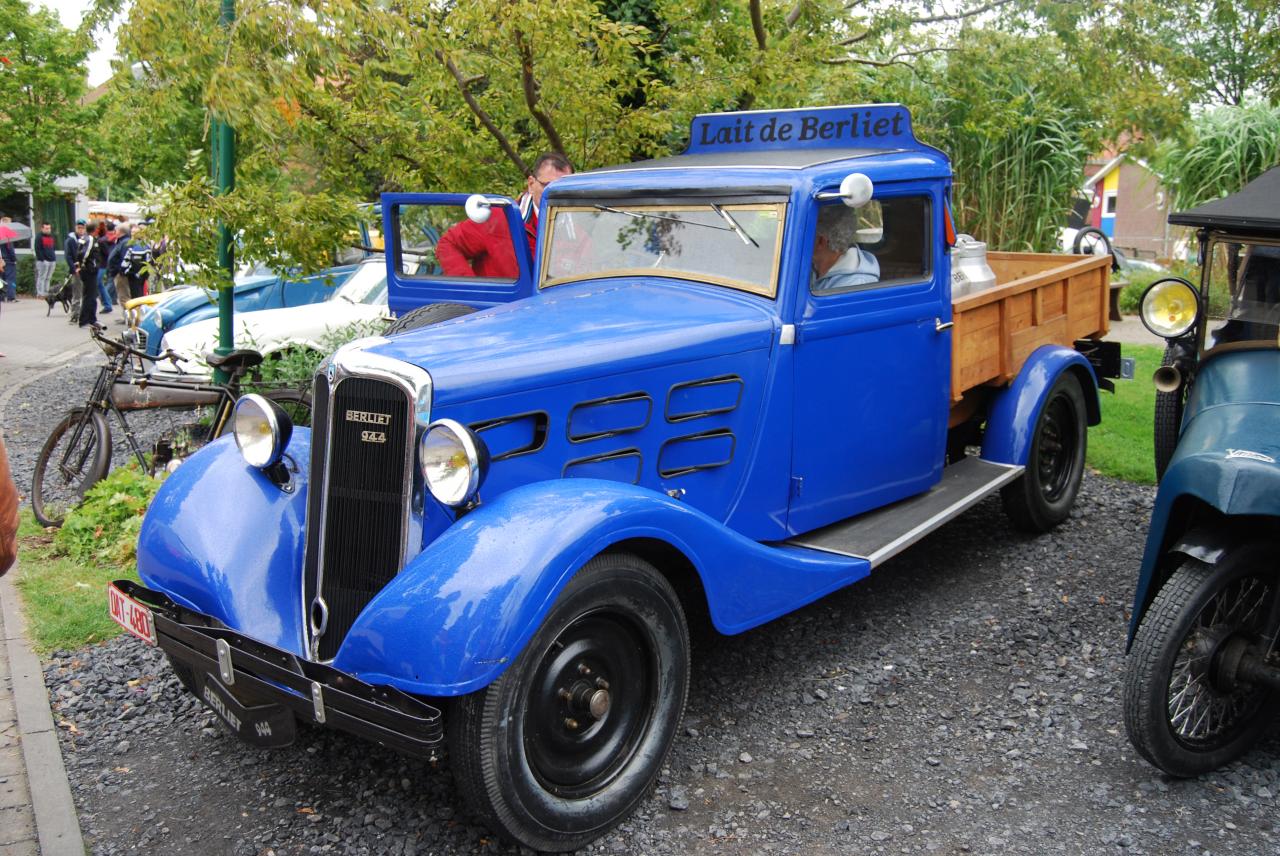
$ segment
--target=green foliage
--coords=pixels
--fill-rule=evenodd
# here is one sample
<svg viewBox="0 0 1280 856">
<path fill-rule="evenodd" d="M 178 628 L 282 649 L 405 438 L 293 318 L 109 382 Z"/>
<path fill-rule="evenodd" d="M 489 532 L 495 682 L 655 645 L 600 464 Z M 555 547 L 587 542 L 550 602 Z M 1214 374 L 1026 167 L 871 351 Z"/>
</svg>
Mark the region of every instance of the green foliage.
<svg viewBox="0 0 1280 856">
<path fill-rule="evenodd" d="M 74 560 L 59 553 L 52 543 L 52 536 L 38 526 L 29 510 L 24 510 L 21 517 L 19 536 L 21 561 L 17 568 L 16 586 L 20 592 L 34 646 L 41 653 L 57 650 L 72 650 L 118 636 L 123 630 L 108 616 L 106 587 L 111 581 L 122 578 L 137 581 L 136 571 L 132 566 L 122 567 L 111 564 Z"/>
<path fill-rule="evenodd" d="M 90 123 L 91 112 L 78 104 L 85 87 L 82 65 L 88 52 L 72 33 L 61 26 L 54 11 L 28 5 L 24 0 L 0 0 L 0 111 L 0 190 L 11 193 L 21 175 L 38 196 L 53 195 L 55 179 L 75 173 L 85 160 L 85 129 Z"/>
<path fill-rule="evenodd" d="M 81 504 L 69 512 L 65 521 L 54 537 L 55 546 L 66 556 L 85 563 L 104 562 L 117 566 L 131 565 L 136 559 L 136 546 L 143 514 L 159 487 L 159 481 L 140 471 L 135 463 L 116 469 L 89 490 Z"/>
<path fill-rule="evenodd" d="M 951 156 L 955 173 L 953 214 L 959 231 L 972 233 L 996 249 L 1049 251 L 1055 247 L 1088 153 L 1100 143 L 1100 95 L 1088 87 L 1055 38 L 1034 39 L 995 33 L 975 33 L 937 67 L 935 77 L 916 106 L 919 134 Z"/>
<path fill-rule="evenodd" d="M 1205 111 L 1191 121 L 1186 138 L 1172 138 L 1165 141 L 1159 148 L 1153 165 L 1171 192 L 1174 210 L 1184 209 L 1233 193 L 1269 168 L 1280 163 L 1280 107 L 1257 103 L 1239 107 L 1219 107 Z"/>
<path fill-rule="evenodd" d="M 1169 65 L 1171 74 L 1183 84 L 1189 96 L 1196 102 L 1242 106 L 1252 97 L 1269 96 L 1274 104 L 1280 93 L 1280 5 L 1272 0 L 1169 0 L 1157 30 L 1176 48 Z"/>
<path fill-rule="evenodd" d="M 287 387 L 302 389 L 309 388 L 311 380 L 325 356 L 347 343 L 359 338 L 381 335 L 386 331 L 387 323 L 382 321 L 365 321 L 351 323 L 327 332 L 320 340 L 321 350 L 302 347 L 288 348 L 271 355 L 259 368 L 255 375 L 252 386 L 257 390 Z M 237 343 L 242 347 L 258 347 L 251 341 Z"/>
</svg>

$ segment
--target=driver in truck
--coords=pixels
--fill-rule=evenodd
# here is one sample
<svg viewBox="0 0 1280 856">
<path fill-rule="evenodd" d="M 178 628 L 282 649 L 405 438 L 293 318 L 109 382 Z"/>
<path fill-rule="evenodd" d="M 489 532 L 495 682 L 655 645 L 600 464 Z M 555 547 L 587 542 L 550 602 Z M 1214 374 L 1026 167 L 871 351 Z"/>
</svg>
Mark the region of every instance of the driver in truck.
<svg viewBox="0 0 1280 856">
<path fill-rule="evenodd" d="M 814 292 L 826 292 L 876 283 L 880 278 L 879 263 L 875 256 L 860 248 L 856 242 L 858 223 L 857 213 L 842 205 L 826 205 L 819 210 L 812 264 L 815 277 Z"/>
<path fill-rule="evenodd" d="M 445 276 L 487 277 L 514 280 L 518 275 L 518 268 L 504 218 L 492 218 L 483 224 L 465 220 L 448 229 L 441 237 L 437 249 L 437 256 Z M 538 226 L 538 211 L 543 193 L 550 182 L 573 173 L 573 167 L 563 155 L 549 151 L 539 157 L 526 181 L 526 190 L 519 199 L 519 207 L 531 253 L 535 253 L 535 243 Z"/>
</svg>

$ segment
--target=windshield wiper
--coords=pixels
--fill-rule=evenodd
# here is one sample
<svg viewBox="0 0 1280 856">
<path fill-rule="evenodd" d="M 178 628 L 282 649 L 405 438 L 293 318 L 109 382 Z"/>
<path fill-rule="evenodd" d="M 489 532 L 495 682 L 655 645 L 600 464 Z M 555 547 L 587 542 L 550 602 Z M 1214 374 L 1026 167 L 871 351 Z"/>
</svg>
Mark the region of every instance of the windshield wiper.
<svg viewBox="0 0 1280 856">
<path fill-rule="evenodd" d="M 727 222 L 733 231 L 747 244 L 754 247 L 759 248 L 759 244 L 742 229 L 736 220 L 726 211 L 718 205 L 714 203 L 710 203 L 710 207 L 723 219 Z"/>
</svg>

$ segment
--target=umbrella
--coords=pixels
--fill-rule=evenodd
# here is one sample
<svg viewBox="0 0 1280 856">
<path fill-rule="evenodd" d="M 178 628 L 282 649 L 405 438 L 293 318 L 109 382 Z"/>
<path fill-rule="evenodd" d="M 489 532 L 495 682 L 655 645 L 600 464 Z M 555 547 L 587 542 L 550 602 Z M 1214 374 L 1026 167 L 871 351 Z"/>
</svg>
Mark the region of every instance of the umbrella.
<svg viewBox="0 0 1280 856">
<path fill-rule="evenodd" d="M 18 222 L 11 222 L 9 223 L 0 223 L 0 240 L 22 240 L 29 239 L 32 234 L 31 228 L 25 224 Z"/>
</svg>

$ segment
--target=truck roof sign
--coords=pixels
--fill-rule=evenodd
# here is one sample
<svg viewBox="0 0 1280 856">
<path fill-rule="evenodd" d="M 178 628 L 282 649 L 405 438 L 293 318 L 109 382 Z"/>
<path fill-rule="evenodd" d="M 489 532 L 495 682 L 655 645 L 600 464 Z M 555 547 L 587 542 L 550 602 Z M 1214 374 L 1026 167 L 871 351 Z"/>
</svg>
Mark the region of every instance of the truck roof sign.
<svg viewBox="0 0 1280 856">
<path fill-rule="evenodd" d="M 697 115 L 692 121 L 690 142 L 684 154 L 705 154 L 727 152 L 820 147 L 886 149 L 921 148 L 913 133 L 909 111 L 901 104 L 875 104 L 801 109 L 734 112 Z"/>
</svg>

